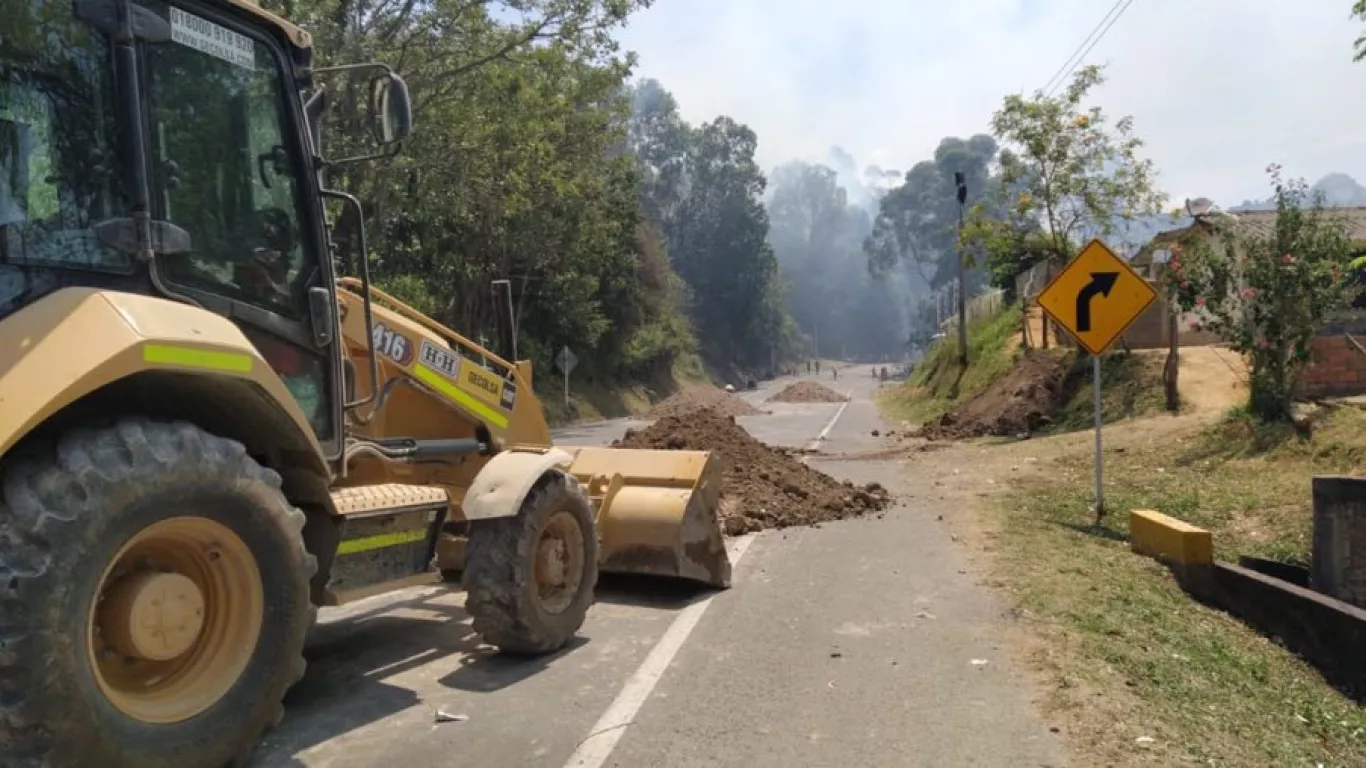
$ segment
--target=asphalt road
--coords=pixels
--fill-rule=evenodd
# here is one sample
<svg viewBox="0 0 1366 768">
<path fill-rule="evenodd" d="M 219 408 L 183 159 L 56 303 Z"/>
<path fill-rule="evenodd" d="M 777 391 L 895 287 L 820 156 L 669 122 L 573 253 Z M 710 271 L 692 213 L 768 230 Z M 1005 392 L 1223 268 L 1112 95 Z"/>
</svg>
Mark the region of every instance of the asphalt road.
<svg viewBox="0 0 1366 768">
<path fill-rule="evenodd" d="M 999 640 L 1002 609 L 971 575 L 958 545 L 935 519 L 936 510 L 915 499 L 883 517 L 763 534 L 730 542 L 736 563 L 733 589 L 714 594 L 613 580 L 604 585 L 577 642 L 553 657 L 532 661 L 507 660 L 478 644 L 461 609 L 463 594 L 441 588 L 410 590 L 323 613 L 305 680 L 291 693 L 287 718 L 258 751 L 254 766 L 367 767 L 379 765 L 580 768 L 607 766 L 1023 766 L 1062 765 L 1061 747 L 1030 706 L 1031 687 L 1017 674 Z M 810 445 L 829 427 L 821 448 L 826 453 L 856 453 L 876 447 L 869 431 L 881 425 L 870 397 L 876 385 L 864 366 L 819 379 L 855 396 L 851 404 L 761 405 L 772 413 L 738 420 L 761 440 L 795 446 Z M 896 491 L 909 492 L 913 468 L 903 461 L 814 461 L 814 467 L 858 481 L 878 480 Z M 567 444 L 607 444 L 633 423 L 617 421 L 559 431 L 555 439 Z M 760 404 L 789 378 L 741 395 Z M 438 712 L 457 717 L 440 723 Z"/>
</svg>

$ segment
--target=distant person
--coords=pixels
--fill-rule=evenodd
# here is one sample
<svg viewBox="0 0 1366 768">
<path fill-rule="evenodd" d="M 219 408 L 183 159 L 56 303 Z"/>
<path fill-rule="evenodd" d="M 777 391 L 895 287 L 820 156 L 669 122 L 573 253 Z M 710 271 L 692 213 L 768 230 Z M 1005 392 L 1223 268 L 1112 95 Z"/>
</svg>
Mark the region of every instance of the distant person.
<svg viewBox="0 0 1366 768">
<path fill-rule="evenodd" d="M 832 367 L 831 371 L 834 380 L 838 380 L 838 368 L 836 367 Z"/>
</svg>

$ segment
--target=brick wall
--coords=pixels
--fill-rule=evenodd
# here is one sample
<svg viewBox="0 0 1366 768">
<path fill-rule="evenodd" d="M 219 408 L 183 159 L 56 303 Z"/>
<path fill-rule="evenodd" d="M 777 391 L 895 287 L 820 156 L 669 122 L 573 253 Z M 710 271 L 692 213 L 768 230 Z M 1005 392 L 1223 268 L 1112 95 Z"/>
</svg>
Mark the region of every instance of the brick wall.
<svg viewBox="0 0 1366 768">
<path fill-rule="evenodd" d="M 1366 357 L 1350 343 L 1346 334 L 1319 335 L 1311 343 L 1311 362 L 1302 373 L 1300 387 L 1300 396 L 1305 398 L 1352 395 L 1366 393 Z"/>
</svg>

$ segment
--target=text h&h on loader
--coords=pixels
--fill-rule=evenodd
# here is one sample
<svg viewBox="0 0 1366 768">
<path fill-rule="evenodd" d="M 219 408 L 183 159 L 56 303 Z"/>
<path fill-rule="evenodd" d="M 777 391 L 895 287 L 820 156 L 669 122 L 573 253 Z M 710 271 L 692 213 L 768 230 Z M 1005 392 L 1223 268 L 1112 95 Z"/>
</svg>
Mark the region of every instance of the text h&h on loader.
<svg viewBox="0 0 1366 768">
<path fill-rule="evenodd" d="M 242 763 L 262 733 L 281 719 L 283 693 L 303 675 L 302 647 L 318 609 L 460 573 L 475 630 L 508 653 L 539 654 L 560 649 L 580 629 L 600 571 L 660 574 L 727 587 L 731 571 L 716 518 L 721 469 L 710 453 L 554 447 L 531 381 L 530 363 L 507 361 L 371 287 L 363 224 L 356 231 L 358 277 L 337 275 L 323 201 L 338 200 L 363 222 L 358 199 L 325 187 L 326 167 L 395 153 L 412 125 L 407 84 L 382 63 L 313 68 L 310 34 L 247 0 L 4 0 L 5 43 L 0 53 L 0 232 L 0 762 L 40 766 L 217 768 Z M 321 136 L 332 98 L 322 79 L 366 75 L 376 153 L 324 161 Z"/>
</svg>

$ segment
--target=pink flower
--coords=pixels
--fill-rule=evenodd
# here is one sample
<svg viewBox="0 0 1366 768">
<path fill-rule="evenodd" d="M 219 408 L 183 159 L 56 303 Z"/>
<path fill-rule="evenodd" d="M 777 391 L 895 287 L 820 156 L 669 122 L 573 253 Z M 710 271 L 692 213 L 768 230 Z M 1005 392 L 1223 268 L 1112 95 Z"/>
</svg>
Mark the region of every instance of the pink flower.
<svg viewBox="0 0 1366 768">
<path fill-rule="evenodd" d="M 1289 264 L 1294 263 L 1295 259 L 1293 255 L 1289 253 L 1282 254 L 1282 262 L 1285 264 Z"/>
<path fill-rule="evenodd" d="M 1253 297 L 1256 293 L 1255 289 L 1251 288 L 1244 288 L 1242 291 L 1242 295 L 1247 298 Z"/>
<path fill-rule="evenodd" d="M 1205 307 L 1205 298 L 1202 296 L 1200 296 L 1195 298 L 1195 307 Z"/>
<path fill-rule="evenodd" d="M 1189 288 L 1189 282 L 1187 281 L 1181 281 L 1180 284 L 1180 288 L 1184 290 Z"/>
</svg>

